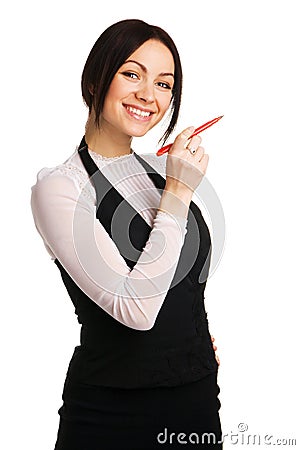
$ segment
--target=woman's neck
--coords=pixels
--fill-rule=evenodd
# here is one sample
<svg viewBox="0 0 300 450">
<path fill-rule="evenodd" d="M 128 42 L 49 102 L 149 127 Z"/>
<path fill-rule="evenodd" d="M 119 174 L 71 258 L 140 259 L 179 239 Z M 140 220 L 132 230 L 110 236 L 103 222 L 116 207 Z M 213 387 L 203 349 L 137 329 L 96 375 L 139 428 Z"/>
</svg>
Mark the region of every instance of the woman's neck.
<svg viewBox="0 0 300 450">
<path fill-rule="evenodd" d="M 88 119 L 85 129 L 85 140 L 88 146 L 88 148 L 94 152 L 106 157 L 114 157 L 128 154 L 132 153 L 131 146 L 132 137 L 121 134 L 116 133 L 116 131 L 111 129 L 110 128 L 109 124 L 105 124 L 105 126 L 100 126 L 100 129 L 95 126 L 94 121 L 94 115 L 91 113 Z"/>
</svg>

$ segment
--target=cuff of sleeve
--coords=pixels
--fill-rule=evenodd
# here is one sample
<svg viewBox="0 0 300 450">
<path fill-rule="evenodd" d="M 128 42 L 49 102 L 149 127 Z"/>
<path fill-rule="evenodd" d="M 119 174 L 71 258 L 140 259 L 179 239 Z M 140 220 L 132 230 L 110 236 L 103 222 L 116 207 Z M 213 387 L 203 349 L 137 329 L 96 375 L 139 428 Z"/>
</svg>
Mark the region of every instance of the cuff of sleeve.
<svg viewBox="0 0 300 450">
<path fill-rule="evenodd" d="M 175 222 L 180 229 L 183 237 L 186 235 L 187 231 L 187 225 L 188 219 L 178 215 L 169 213 L 169 212 L 161 210 L 158 210 L 157 212 L 157 216 L 155 217 L 160 217 L 165 221 L 169 219 L 173 224 Z"/>
</svg>

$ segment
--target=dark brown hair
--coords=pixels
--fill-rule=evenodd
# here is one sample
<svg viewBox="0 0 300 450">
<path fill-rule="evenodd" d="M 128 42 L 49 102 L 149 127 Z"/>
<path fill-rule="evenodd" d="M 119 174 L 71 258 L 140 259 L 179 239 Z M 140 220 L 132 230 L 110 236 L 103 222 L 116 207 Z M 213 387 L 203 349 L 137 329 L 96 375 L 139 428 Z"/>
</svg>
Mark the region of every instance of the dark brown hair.
<svg viewBox="0 0 300 450">
<path fill-rule="evenodd" d="M 172 132 L 177 122 L 180 108 L 182 88 L 182 70 L 180 58 L 176 47 L 171 37 L 161 28 L 137 19 L 128 19 L 117 22 L 106 29 L 97 40 L 91 50 L 84 67 L 81 82 L 82 95 L 85 103 L 89 109 L 90 114 L 93 106 L 95 111 L 95 125 L 99 128 L 99 122 L 106 96 L 113 78 L 116 73 L 132 53 L 136 50 L 144 43 L 150 39 L 156 39 L 165 45 L 171 52 L 174 60 L 175 70 L 171 104 L 171 116 L 168 127 L 160 140 L 164 143 L 168 138 Z M 92 94 L 97 92 L 97 96 Z"/>
</svg>

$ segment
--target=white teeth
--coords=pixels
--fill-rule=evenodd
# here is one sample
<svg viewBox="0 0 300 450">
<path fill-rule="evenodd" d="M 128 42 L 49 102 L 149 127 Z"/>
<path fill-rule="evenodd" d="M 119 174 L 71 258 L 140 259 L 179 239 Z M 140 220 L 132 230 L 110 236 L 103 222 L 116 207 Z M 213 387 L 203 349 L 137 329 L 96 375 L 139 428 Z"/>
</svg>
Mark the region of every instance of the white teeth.
<svg viewBox="0 0 300 450">
<path fill-rule="evenodd" d="M 134 108 L 129 106 L 129 107 L 126 108 L 131 112 L 135 114 L 143 117 L 147 117 L 150 116 L 150 112 L 141 111 L 141 110 Z"/>
</svg>

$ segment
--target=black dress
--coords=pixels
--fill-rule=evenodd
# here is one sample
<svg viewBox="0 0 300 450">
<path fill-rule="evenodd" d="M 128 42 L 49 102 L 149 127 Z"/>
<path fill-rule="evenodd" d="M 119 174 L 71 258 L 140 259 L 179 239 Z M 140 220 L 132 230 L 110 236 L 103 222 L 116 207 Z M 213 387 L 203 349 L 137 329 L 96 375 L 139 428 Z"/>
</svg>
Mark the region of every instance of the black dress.
<svg viewBox="0 0 300 450">
<path fill-rule="evenodd" d="M 92 450 L 127 449 L 184 448 L 221 449 L 221 428 L 219 414 L 220 402 L 218 398 L 219 388 L 217 381 L 218 366 L 216 362 L 208 328 L 207 316 L 204 305 L 204 293 L 210 260 L 211 243 L 208 229 L 198 207 L 191 201 L 187 226 L 188 230 L 172 285 L 168 292 L 153 328 L 146 331 L 135 330 L 125 326 L 114 319 L 86 296 L 75 283 L 59 261 L 55 260 L 72 301 L 81 327 L 80 344 L 75 349 L 68 368 L 62 396 L 63 404 L 59 410 L 60 420 L 55 450 Z M 139 256 L 129 257 L 123 247 L 122 230 L 129 230 L 130 242 L 140 253 L 148 239 L 151 228 L 131 207 L 99 170 L 89 154 L 83 137 L 79 150 L 81 160 L 95 187 L 97 196 L 97 217 L 115 242 L 129 267 L 133 268 Z M 163 189 L 165 181 L 142 157 L 135 155 L 158 189 Z M 125 205 L 122 224 L 113 224 L 120 227 L 117 233 L 112 233 L 112 220 L 114 212 L 120 204 Z M 186 272 L 186 262 L 192 260 L 191 269 Z M 195 254 L 195 241 L 199 244 Z"/>
<path fill-rule="evenodd" d="M 216 372 L 198 381 L 174 387 L 165 387 L 134 389 L 110 388 L 77 383 L 69 383 L 65 385 L 63 397 L 64 403 L 59 411 L 60 421 L 56 446 L 54 450 L 105 450 L 114 449 L 131 450 L 135 449 L 139 450 L 160 448 L 221 449 L 221 426 L 218 412 L 220 405 L 218 398 L 219 391 Z"/>
</svg>

